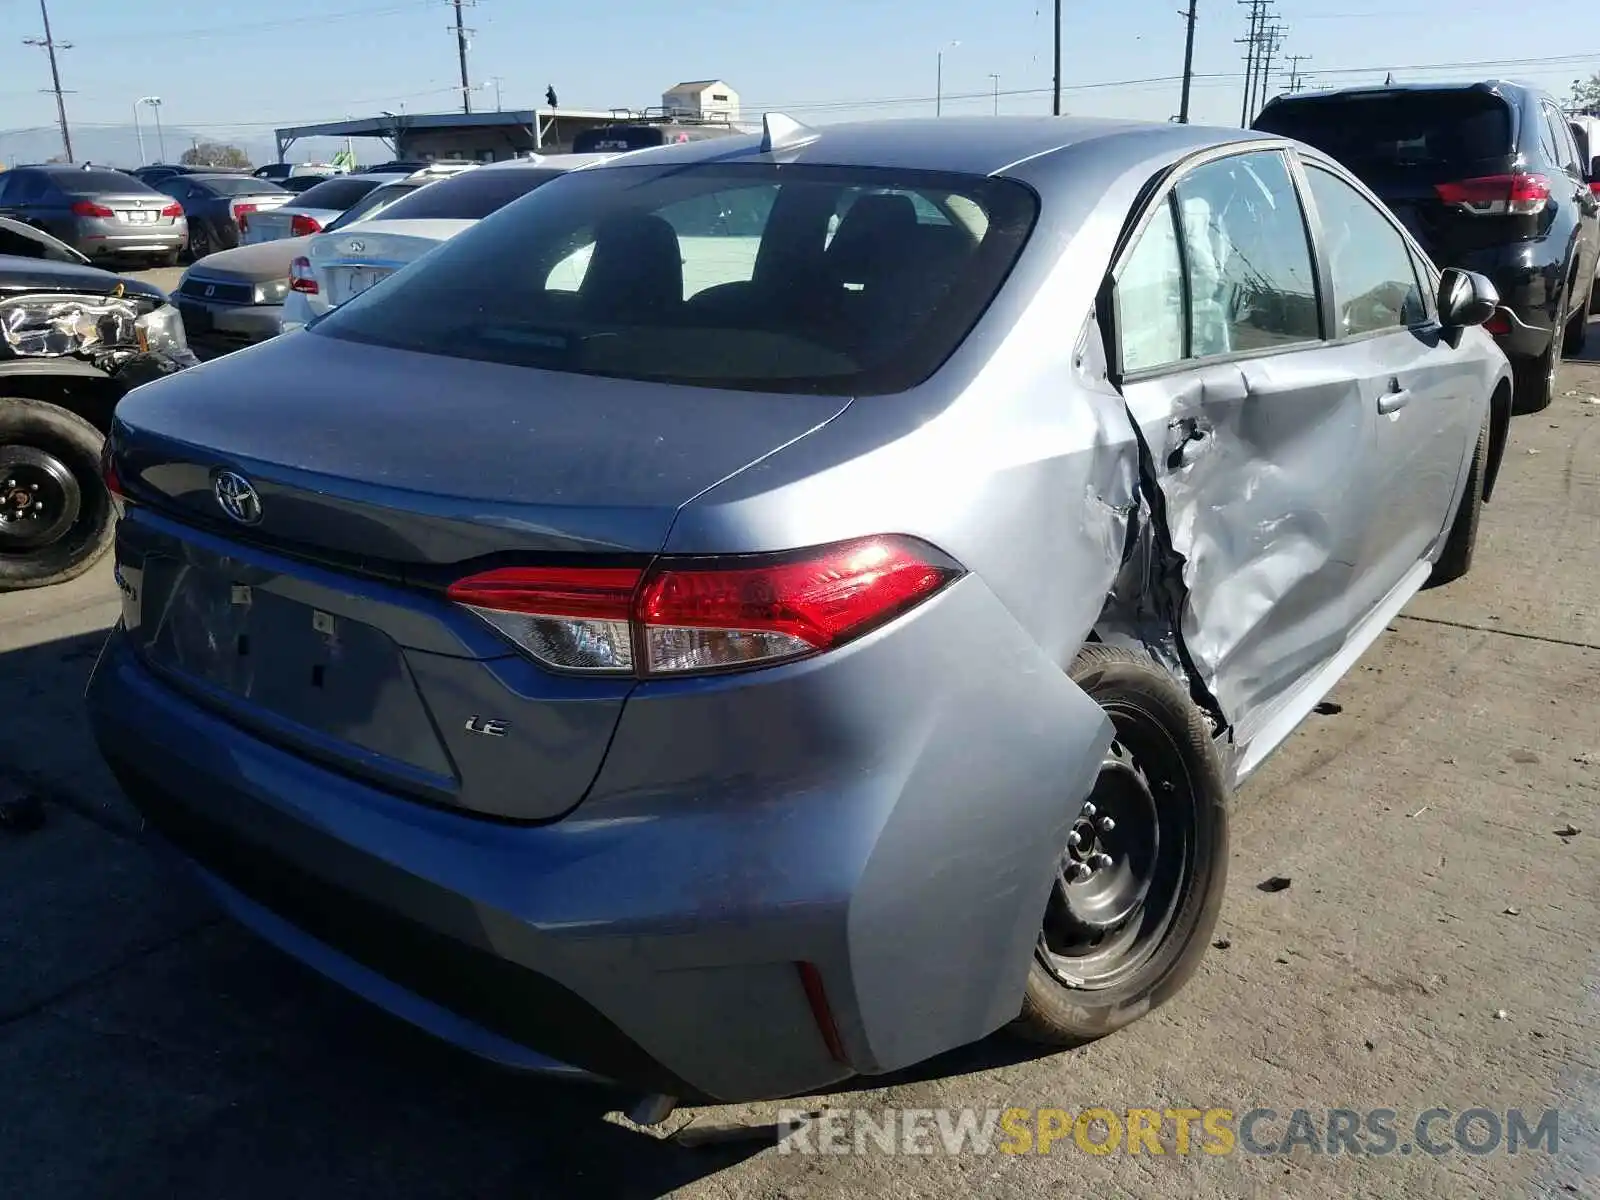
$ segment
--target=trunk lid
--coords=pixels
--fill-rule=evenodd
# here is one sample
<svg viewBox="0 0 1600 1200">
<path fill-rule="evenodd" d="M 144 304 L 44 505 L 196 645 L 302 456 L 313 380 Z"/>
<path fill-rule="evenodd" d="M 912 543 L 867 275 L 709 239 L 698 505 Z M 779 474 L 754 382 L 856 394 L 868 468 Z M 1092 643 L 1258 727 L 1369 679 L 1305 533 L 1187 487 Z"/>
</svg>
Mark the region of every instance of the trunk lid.
<svg viewBox="0 0 1600 1200">
<path fill-rule="evenodd" d="M 568 375 L 363 346 L 304 331 L 193 369 L 132 393 L 119 406 L 112 438 L 119 475 L 135 500 L 119 533 L 118 556 L 129 635 L 151 668 L 243 726 L 396 791 L 481 813 L 531 821 L 557 818 L 580 800 L 601 761 L 631 684 L 627 679 L 565 676 L 541 669 L 471 613 L 445 599 L 441 586 L 489 563 L 563 561 L 585 554 L 644 560 L 661 546 L 680 507 L 708 488 L 829 420 L 849 403 L 838 397 L 745 394 Z M 225 516 L 213 483 L 219 470 L 238 472 L 259 497 L 259 523 L 246 527 Z M 504 721 L 509 737 L 484 733 Z"/>
<path fill-rule="evenodd" d="M 472 225 L 474 220 L 424 220 L 363 223 L 349 230 L 318 236 L 312 245 L 309 257 L 329 307 L 337 307 Z"/>
</svg>

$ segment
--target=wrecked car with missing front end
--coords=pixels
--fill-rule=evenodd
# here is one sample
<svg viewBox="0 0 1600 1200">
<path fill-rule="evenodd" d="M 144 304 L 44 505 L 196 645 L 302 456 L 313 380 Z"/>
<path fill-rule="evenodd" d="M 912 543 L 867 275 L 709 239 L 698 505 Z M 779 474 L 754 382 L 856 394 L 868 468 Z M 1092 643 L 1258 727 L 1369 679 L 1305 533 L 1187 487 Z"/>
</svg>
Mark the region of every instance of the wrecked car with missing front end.
<svg viewBox="0 0 1600 1200">
<path fill-rule="evenodd" d="M 566 174 L 490 217 L 302 331 L 145 389 L 117 414 L 110 460 L 126 511 L 116 540 L 124 609 L 87 692 L 98 745 L 131 800 L 238 919 L 342 984 L 473 1052 L 530 1069 L 593 1075 L 670 1096 L 736 1100 L 791 1095 L 905 1067 L 1008 1026 L 1053 1046 L 1109 1034 L 1174 996 L 1199 965 L 1224 895 L 1231 791 L 1292 730 L 1416 588 L 1465 574 L 1510 392 L 1507 363 L 1480 326 L 1496 305 L 1487 280 L 1435 267 L 1342 167 L 1279 139 L 1185 126 L 1059 119 L 803 126 L 771 116 L 761 135 L 653 150 Z"/>
<path fill-rule="evenodd" d="M 114 507 L 99 475 L 100 450 L 116 402 L 134 387 L 192 365 L 181 318 L 158 287 L 92 267 L 83 255 L 39 229 L 0 217 L 0 591 L 58 583 L 82 574 L 111 547 Z"/>
</svg>

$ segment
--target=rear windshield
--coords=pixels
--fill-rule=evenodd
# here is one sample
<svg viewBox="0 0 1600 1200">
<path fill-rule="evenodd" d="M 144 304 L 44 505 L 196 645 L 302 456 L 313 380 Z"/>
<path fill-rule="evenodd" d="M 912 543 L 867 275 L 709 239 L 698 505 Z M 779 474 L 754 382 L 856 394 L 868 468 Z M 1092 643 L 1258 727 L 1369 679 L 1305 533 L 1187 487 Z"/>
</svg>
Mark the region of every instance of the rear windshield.
<svg viewBox="0 0 1600 1200">
<path fill-rule="evenodd" d="M 410 182 L 398 182 L 382 185 L 372 190 L 362 199 L 348 209 L 326 227 L 325 231 L 331 231 L 348 225 L 380 211 L 384 211 L 398 200 L 416 190 L 422 184 Z"/>
<path fill-rule="evenodd" d="M 794 165 L 711 162 L 687 168 L 640 164 L 579 171 L 481 223 L 313 325 L 315 333 L 385 346 L 559 371 L 737 389 L 853 395 L 903 390 L 929 376 L 951 354 L 994 297 L 1027 239 L 1037 212 L 1034 193 L 1014 181 L 965 175 Z"/>
<path fill-rule="evenodd" d="M 215 195 L 222 196 L 287 194 L 284 189 L 272 182 L 247 176 L 237 177 L 202 177 L 194 180 L 195 185 Z"/>
<path fill-rule="evenodd" d="M 71 195 L 89 195 L 111 193 L 125 193 L 140 194 L 153 190 L 140 180 L 123 172 L 108 170 L 83 170 L 71 172 L 54 172 L 53 176 L 62 192 Z"/>
<path fill-rule="evenodd" d="M 1259 115 L 1254 128 L 1307 142 L 1358 171 L 1363 167 L 1433 169 L 1450 170 L 1465 164 L 1505 158 L 1513 152 L 1510 108 L 1500 98 L 1478 91 L 1363 94 L 1274 102 Z"/>
<path fill-rule="evenodd" d="M 437 219 L 480 220 L 545 183 L 559 176 L 562 172 L 526 167 L 487 169 L 473 169 L 439 180 L 385 212 L 385 220 Z"/>
<path fill-rule="evenodd" d="M 377 181 L 339 178 L 333 178 L 314 183 L 301 192 L 296 203 L 303 207 L 343 211 L 349 208 L 377 187 Z"/>
</svg>

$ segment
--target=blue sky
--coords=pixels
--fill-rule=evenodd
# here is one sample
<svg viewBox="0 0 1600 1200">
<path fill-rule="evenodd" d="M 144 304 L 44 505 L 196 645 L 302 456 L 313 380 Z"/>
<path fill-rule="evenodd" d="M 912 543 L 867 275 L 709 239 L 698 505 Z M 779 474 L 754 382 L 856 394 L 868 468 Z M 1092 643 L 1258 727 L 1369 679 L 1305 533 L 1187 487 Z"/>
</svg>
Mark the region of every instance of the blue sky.
<svg viewBox="0 0 1600 1200">
<path fill-rule="evenodd" d="M 778 107 L 813 123 L 858 117 L 932 114 L 938 49 L 944 45 L 945 113 L 988 113 L 997 73 L 1001 112 L 1049 111 L 1051 0 L 804 0 L 623 0 L 563 5 L 544 0 L 477 0 L 466 22 L 477 30 L 469 59 L 475 82 L 498 76 L 505 108 L 539 104 L 546 84 L 555 84 L 563 106 L 602 108 L 659 103 L 659 92 L 680 79 L 723 77 L 742 95 L 747 113 Z M 394 111 L 436 111 L 456 108 L 457 69 L 449 3 L 430 0 L 51 0 L 54 35 L 75 45 L 60 57 L 74 125 L 129 124 L 135 97 L 158 93 L 164 122 L 225 136 L 269 136 L 272 126 Z M 1388 68 L 1400 79 L 1501 76 L 1532 79 L 1564 97 L 1574 77 L 1600 71 L 1600 5 L 1583 0 L 1523 0 L 1515 5 L 1466 0 L 1456 7 L 1410 0 L 1279 0 L 1280 19 L 1289 27 L 1284 52 L 1311 56 L 1301 69 L 1325 85 L 1380 81 Z M 1064 107 L 1068 112 L 1165 118 L 1177 112 L 1183 40 L 1179 1 L 1067 0 L 1063 44 Z M 20 42 L 41 32 L 37 0 L 0 0 L 0 131 L 55 123 L 45 54 Z M 1246 10 L 1229 0 L 1201 0 L 1195 62 L 1194 120 L 1238 123 Z M 477 92 L 473 107 L 494 107 L 493 87 Z M 1476 64 L 1447 71 L 1420 68 L 1452 62 Z"/>
</svg>

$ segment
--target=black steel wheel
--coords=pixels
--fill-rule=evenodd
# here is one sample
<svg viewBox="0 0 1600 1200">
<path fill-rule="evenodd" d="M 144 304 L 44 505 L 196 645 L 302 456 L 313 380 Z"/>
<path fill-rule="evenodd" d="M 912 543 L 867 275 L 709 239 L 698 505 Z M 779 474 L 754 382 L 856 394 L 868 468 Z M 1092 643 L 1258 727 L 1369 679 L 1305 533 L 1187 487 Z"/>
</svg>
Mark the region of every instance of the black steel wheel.
<svg viewBox="0 0 1600 1200">
<path fill-rule="evenodd" d="M 1084 648 L 1070 674 L 1110 717 L 1115 734 L 1090 794 L 1072 816 L 1045 910 L 1016 1030 L 1026 1036 L 1055 1044 L 1078 1044 L 1118 1029 L 1174 995 L 1198 966 L 1218 914 L 1226 878 L 1228 788 L 1207 720 L 1175 679 L 1145 655 L 1097 644 Z"/>
<path fill-rule="evenodd" d="M 42 586 L 71 579 L 83 573 L 109 549 L 113 533 L 115 510 L 98 472 L 102 438 L 95 426 L 63 408 L 36 400 L 0 397 L 0 591 Z"/>
</svg>

